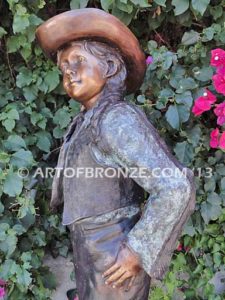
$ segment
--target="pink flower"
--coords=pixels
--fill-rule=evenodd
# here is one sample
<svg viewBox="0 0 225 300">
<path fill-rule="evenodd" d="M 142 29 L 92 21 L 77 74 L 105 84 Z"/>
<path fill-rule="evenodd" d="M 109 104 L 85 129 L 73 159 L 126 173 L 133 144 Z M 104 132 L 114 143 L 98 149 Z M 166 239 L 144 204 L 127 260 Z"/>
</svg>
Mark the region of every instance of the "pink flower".
<svg viewBox="0 0 225 300">
<path fill-rule="evenodd" d="M 223 125 L 225 122 L 225 102 L 218 104 L 214 110 L 215 115 L 218 117 L 217 120 L 217 124 L 219 125 Z"/>
<path fill-rule="evenodd" d="M 6 293 L 4 288 L 0 287 L 0 299 L 2 299 L 5 295 Z"/>
<path fill-rule="evenodd" d="M 207 101 L 206 102 L 204 97 L 200 97 L 196 99 L 194 105 L 192 109 L 193 114 L 197 116 L 202 114 L 202 113 L 211 109 L 211 105 L 210 102 Z"/>
<path fill-rule="evenodd" d="M 208 90 L 206 89 L 203 95 L 203 96 L 200 97 L 196 99 L 194 105 L 192 109 L 193 114 L 195 114 L 197 116 L 202 114 L 202 113 L 211 109 L 211 105 L 217 100 L 215 95 Z"/>
<path fill-rule="evenodd" d="M 179 252 L 183 250 L 183 245 L 181 243 L 177 246 L 176 250 L 179 251 Z"/>
<path fill-rule="evenodd" d="M 222 94 L 225 95 L 225 67 L 222 67 L 217 69 L 217 73 L 212 77 L 214 86 L 217 92 Z"/>
<path fill-rule="evenodd" d="M 211 60 L 210 62 L 211 66 L 218 67 L 225 66 L 225 51 L 219 48 L 212 50 L 211 53 Z"/>
<path fill-rule="evenodd" d="M 219 144 L 219 129 L 217 128 L 215 129 L 211 132 L 210 137 L 211 138 L 210 141 L 210 147 L 213 148 L 217 148 Z"/>
<path fill-rule="evenodd" d="M 223 132 L 219 141 L 219 146 L 220 148 L 225 150 L 225 132 Z"/>
<path fill-rule="evenodd" d="M 153 57 L 152 56 L 148 56 L 146 60 L 146 64 L 149 65 L 153 63 Z"/>
<path fill-rule="evenodd" d="M 4 286 L 8 283 L 7 282 L 1 279 L 0 280 L 0 286 Z"/>
<path fill-rule="evenodd" d="M 217 99 L 215 95 L 211 92 L 208 90 L 206 88 L 204 93 L 203 96 L 205 100 L 206 101 L 210 103 L 211 104 L 215 103 Z"/>
<path fill-rule="evenodd" d="M 75 300 L 79 300 L 77 295 L 74 299 Z"/>
</svg>

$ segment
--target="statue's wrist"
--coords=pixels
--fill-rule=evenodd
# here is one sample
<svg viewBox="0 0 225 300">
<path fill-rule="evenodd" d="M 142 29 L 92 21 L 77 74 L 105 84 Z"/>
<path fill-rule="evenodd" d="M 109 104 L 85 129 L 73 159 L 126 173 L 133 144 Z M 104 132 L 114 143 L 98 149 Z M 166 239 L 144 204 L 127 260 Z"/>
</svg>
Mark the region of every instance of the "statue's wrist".
<svg viewBox="0 0 225 300">
<path fill-rule="evenodd" d="M 140 254 L 135 251 L 129 243 L 129 240 L 127 239 L 123 241 L 123 246 L 127 248 L 136 258 L 139 263 L 139 265 L 143 268 L 142 264 L 142 260 Z"/>
</svg>

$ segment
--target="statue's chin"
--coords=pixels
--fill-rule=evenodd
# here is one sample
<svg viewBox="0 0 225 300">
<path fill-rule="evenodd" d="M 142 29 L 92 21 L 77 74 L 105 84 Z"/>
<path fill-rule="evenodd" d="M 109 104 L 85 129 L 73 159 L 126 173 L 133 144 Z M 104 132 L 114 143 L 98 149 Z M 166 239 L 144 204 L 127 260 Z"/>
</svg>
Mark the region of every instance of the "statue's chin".
<svg viewBox="0 0 225 300">
<path fill-rule="evenodd" d="M 75 90 L 75 86 L 74 88 L 66 89 L 66 93 L 72 98 L 75 99 L 80 102 L 79 97 L 79 92 L 78 94 Z"/>
</svg>

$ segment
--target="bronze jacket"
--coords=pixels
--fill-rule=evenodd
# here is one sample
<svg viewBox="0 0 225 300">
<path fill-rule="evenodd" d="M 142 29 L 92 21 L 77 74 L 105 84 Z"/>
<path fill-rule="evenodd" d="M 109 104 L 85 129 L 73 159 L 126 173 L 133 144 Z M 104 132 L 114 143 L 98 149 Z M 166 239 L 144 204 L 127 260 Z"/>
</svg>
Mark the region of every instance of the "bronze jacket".
<svg viewBox="0 0 225 300">
<path fill-rule="evenodd" d="M 152 277 L 161 279 L 168 267 L 173 252 L 176 247 L 176 242 L 182 230 L 183 226 L 193 211 L 195 206 L 195 189 L 192 171 L 180 164 L 170 152 L 168 148 L 155 129 L 141 110 L 134 105 L 121 101 L 107 107 L 96 124 L 98 131 L 98 136 L 92 136 L 90 151 L 95 162 L 101 166 L 112 166 L 115 168 L 123 168 L 130 171 L 130 178 L 150 194 L 146 204 L 141 218 L 127 236 L 127 242 L 130 247 L 140 255 L 144 270 Z M 56 206 L 58 202 L 63 201 L 62 193 L 63 191 L 61 178 L 54 178 L 51 206 Z M 79 132 L 88 127 L 90 121 L 94 114 L 94 108 L 93 108 L 85 114 L 84 120 L 77 132 Z M 65 159 L 61 151 L 58 162 L 58 166 L 63 167 Z M 80 118 L 77 115 L 74 123 Z M 137 170 L 142 170 L 138 173 L 137 174 Z M 76 131 L 71 134 L 77 134 Z"/>
</svg>

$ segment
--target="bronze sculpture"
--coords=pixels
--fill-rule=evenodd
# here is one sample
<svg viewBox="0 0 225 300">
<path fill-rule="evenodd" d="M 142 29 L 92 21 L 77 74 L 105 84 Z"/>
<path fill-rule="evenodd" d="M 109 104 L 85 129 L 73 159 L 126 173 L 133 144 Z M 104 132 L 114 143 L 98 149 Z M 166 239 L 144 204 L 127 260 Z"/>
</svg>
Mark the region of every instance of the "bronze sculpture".
<svg viewBox="0 0 225 300">
<path fill-rule="evenodd" d="M 69 177 L 62 172 L 54 176 L 51 203 L 51 207 L 57 207 L 60 203 L 64 203 L 63 224 L 69 226 L 73 246 L 75 269 L 79 298 L 81 300 L 148 299 L 151 278 L 162 278 L 167 268 L 183 225 L 194 209 L 195 201 L 195 191 L 192 172 L 186 168 L 187 176 L 175 177 L 175 171 L 184 168 L 170 153 L 167 147 L 142 111 L 134 105 L 124 102 L 124 95 L 137 90 L 142 82 L 145 71 L 145 58 L 137 40 L 127 27 L 114 17 L 100 10 L 88 8 L 66 12 L 52 18 L 40 26 L 35 33 L 44 52 L 53 59 L 57 58 L 57 63 L 63 74 L 63 85 L 68 95 L 81 103 L 84 109 L 73 120 L 66 134 L 61 148 L 57 167 L 62 170 L 76 168 L 77 174 Z M 143 198 L 143 187 L 150 195 L 142 214 L 139 201 Z M 100 167 L 102 171 L 101 176 L 87 176 L 86 169 L 97 171 Z M 145 176 L 131 174 L 133 169 L 140 170 L 142 167 L 145 171 Z M 114 172 L 120 168 L 128 171 L 129 176 L 121 175 Z M 162 177 L 152 172 L 156 169 L 160 171 L 167 170 Z M 113 172 L 113 176 L 105 176 L 109 167 Z M 168 170 L 172 170 L 174 174 L 168 177 Z M 77 171 L 82 168 L 82 172 Z"/>
</svg>

